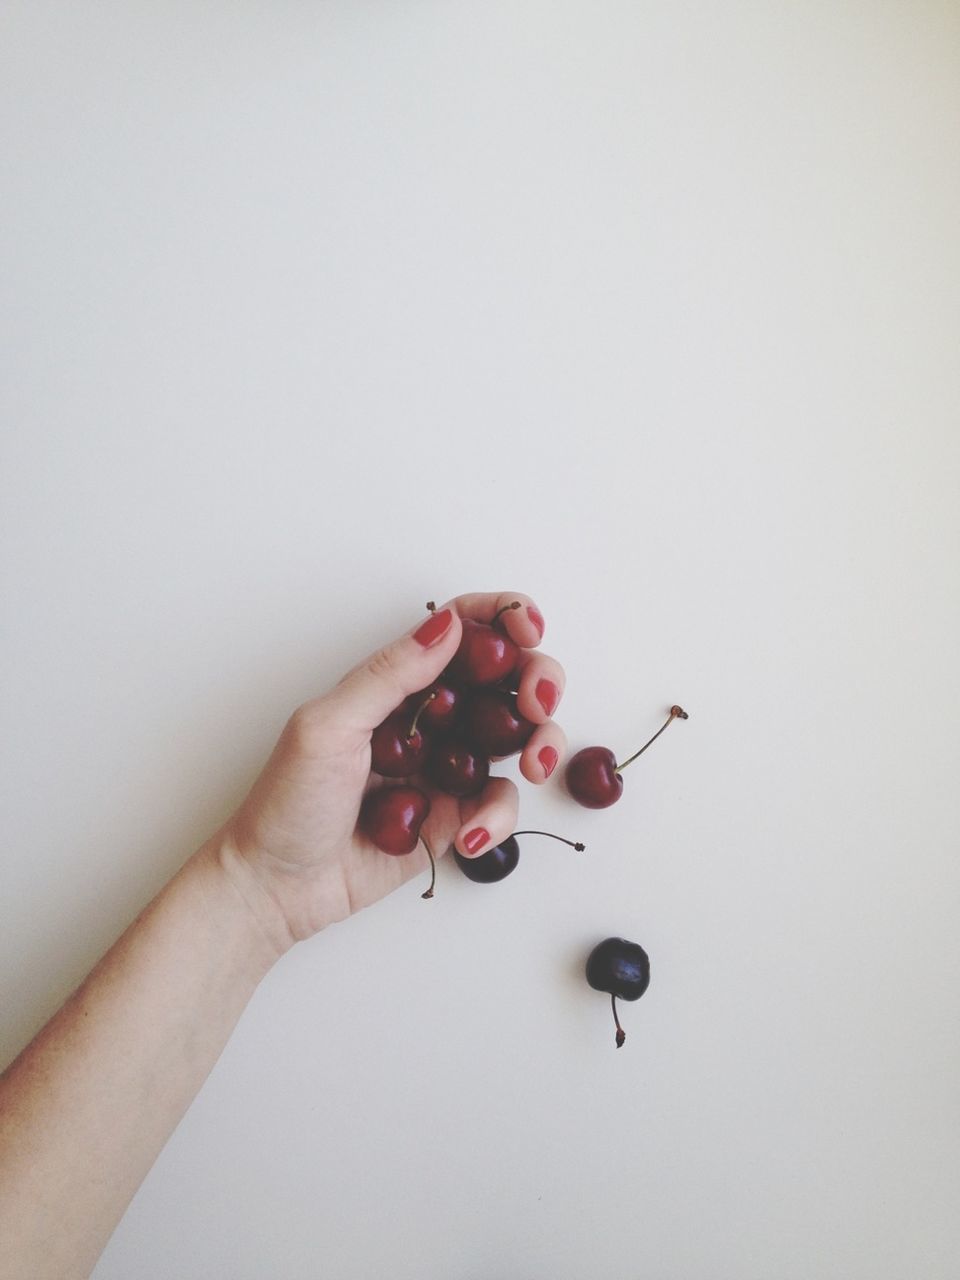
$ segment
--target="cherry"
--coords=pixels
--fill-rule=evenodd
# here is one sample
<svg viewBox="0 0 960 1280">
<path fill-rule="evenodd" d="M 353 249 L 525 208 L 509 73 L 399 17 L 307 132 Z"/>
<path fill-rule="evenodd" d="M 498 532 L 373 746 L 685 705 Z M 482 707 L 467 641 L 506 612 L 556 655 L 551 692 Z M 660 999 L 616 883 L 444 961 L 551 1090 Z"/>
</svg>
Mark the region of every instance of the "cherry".
<svg viewBox="0 0 960 1280">
<path fill-rule="evenodd" d="M 519 601 L 514 601 L 499 611 L 489 625 L 465 618 L 462 623 L 462 637 L 456 653 L 448 666 L 447 671 L 451 678 L 470 685 L 495 684 L 512 674 L 519 661 L 521 651 L 512 639 L 493 625 L 503 613 L 522 607 Z"/>
<path fill-rule="evenodd" d="M 467 878 L 478 883 L 490 883 L 497 882 L 505 878 L 515 869 L 519 861 L 519 845 L 512 835 L 477 858 L 466 858 L 454 848 L 453 852 L 455 861 Z"/>
<path fill-rule="evenodd" d="M 688 715 L 680 706 L 673 705 L 667 720 L 657 733 L 632 756 L 618 766 L 614 753 L 607 748 L 598 746 L 584 748 L 573 755 L 567 765 L 565 776 L 566 786 L 571 796 L 585 807 L 597 809 L 608 807 L 620 798 L 623 788 L 621 773 L 624 768 L 638 758 L 676 718 L 687 719 Z"/>
<path fill-rule="evenodd" d="M 427 755 L 428 743 L 417 727 L 417 717 L 412 718 L 403 706 L 389 715 L 373 732 L 371 739 L 371 768 L 384 777 L 407 777 L 419 771 Z"/>
<path fill-rule="evenodd" d="M 443 681 L 438 681 L 423 690 L 410 696 L 403 705 L 411 716 L 416 717 L 419 713 L 419 724 L 433 733 L 447 733 L 455 727 L 463 704 L 463 694 L 454 684 Z"/>
<path fill-rule="evenodd" d="M 489 761 L 486 756 L 464 741 L 451 740 L 438 744 L 428 758 L 424 774 L 432 784 L 453 797 L 464 797 L 479 793 L 485 785 L 489 776 Z"/>
<path fill-rule="evenodd" d="M 547 832 L 533 831 L 518 831 L 509 836 L 499 844 L 478 857 L 468 858 L 453 850 L 456 863 L 469 879 L 478 883 L 490 883 L 497 882 L 505 878 L 517 867 L 519 859 L 519 846 L 516 836 L 534 834 L 548 836 L 569 845 L 579 852 L 586 848 L 582 843 L 570 841 Z"/>
<path fill-rule="evenodd" d="M 365 835 L 383 852 L 396 856 L 412 853 L 420 838 L 420 829 L 430 811 L 430 799 L 418 788 L 411 786 L 380 787 L 367 793 L 362 803 L 357 824 Z"/>
<path fill-rule="evenodd" d="M 617 997 L 630 1001 L 638 1000 L 648 988 L 650 979 L 650 964 L 648 955 L 640 945 L 618 937 L 610 937 L 597 945 L 591 952 L 586 962 L 586 978 L 591 988 L 610 994 L 616 1030 L 616 1046 L 621 1048 L 626 1037 L 618 1018 L 616 1004 Z"/>
<path fill-rule="evenodd" d="M 472 693 L 468 700 L 464 716 L 464 729 L 466 738 L 480 750 L 491 756 L 506 757 L 514 754 L 522 749 L 534 731 L 535 725 L 520 714 L 516 706 L 516 698 L 508 692 L 494 689 L 479 689 Z"/>
</svg>

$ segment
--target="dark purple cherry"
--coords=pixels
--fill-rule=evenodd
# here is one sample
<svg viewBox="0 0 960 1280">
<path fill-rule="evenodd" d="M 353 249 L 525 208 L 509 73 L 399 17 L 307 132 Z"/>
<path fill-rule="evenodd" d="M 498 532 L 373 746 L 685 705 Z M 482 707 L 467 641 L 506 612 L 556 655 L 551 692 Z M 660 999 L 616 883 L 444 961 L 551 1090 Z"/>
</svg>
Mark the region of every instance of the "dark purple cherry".
<svg viewBox="0 0 960 1280">
<path fill-rule="evenodd" d="M 494 689 L 478 689 L 469 695 L 464 714 L 463 728 L 465 737 L 476 747 L 490 756 L 508 757 L 521 750 L 534 731 L 535 725 L 520 714 L 517 708 L 516 699 L 511 693 Z"/>
<path fill-rule="evenodd" d="M 427 760 L 425 775 L 432 784 L 442 791 L 459 798 L 477 794 L 484 788 L 489 776 L 489 760 L 482 752 L 478 752 L 472 745 L 458 740 L 450 740 L 436 743 Z"/>
<path fill-rule="evenodd" d="M 453 852 L 456 863 L 467 877 L 476 883 L 494 883 L 506 878 L 518 866 L 519 856 L 518 835 L 544 835 L 569 845 L 579 852 L 586 848 L 582 843 L 570 841 L 546 832 L 525 830 L 516 832 L 483 854 L 472 858 L 465 857 L 454 848 Z"/>
<path fill-rule="evenodd" d="M 511 835 L 499 844 L 478 857 L 467 858 L 454 848 L 453 852 L 455 861 L 467 878 L 477 883 L 495 883 L 505 878 L 518 866 L 519 856 L 519 847 L 516 839 Z"/>
<path fill-rule="evenodd" d="M 621 764 L 617 764 L 615 755 L 608 748 L 597 746 L 584 748 L 573 755 L 567 764 L 565 778 L 567 789 L 571 796 L 585 807 L 597 809 L 608 807 L 619 799 L 623 791 L 622 770 L 639 757 L 676 718 L 687 719 L 689 715 L 680 707 L 674 704 L 665 723 L 642 748 Z"/>
<path fill-rule="evenodd" d="M 618 937 L 609 937 L 599 944 L 591 951 L 586 963 L 586 977 L 589 985 L 596 990 L 610 994 L 616 1030 L 616 1045 L 621 1048 L 626 1038 L 619 1021 L 616 1005 L 617 998 L 634 1001 L 640 998 L 648 988 L 650 979 L 650 964 L 648 955 L 640 945 Z"/>
<path fill-rule="evenodd" d="M 470 619 L 463 619 L 461 642 L 446 671 L 452 679 L 471 686 L 495 684 L 509 676 L 517 666 L 520 656 L 519 648 L 512 639 L 494 625 L 503 613 L 521 607 L 520 602 L 516 601 L 497 612 L 491 624 L 483 624 Z"/>
<path fill-rule="evenodd" d="M 358 820 L 361 831 L 383 852 L 397 856 L 409 854 L 414 850 L 420 837 L 420 829 L 430 811 L 430 800 L 420 789 L 410 786 L 388 786 L 369 791 L 363 799 Z"/>
</svg>

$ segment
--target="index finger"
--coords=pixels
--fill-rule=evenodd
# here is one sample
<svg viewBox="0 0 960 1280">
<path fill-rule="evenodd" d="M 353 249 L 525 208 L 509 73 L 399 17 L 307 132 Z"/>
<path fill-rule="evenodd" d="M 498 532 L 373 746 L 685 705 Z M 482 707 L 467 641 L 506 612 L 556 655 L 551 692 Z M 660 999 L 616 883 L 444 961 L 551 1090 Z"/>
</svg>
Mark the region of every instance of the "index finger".
<svg viewBox="0 0 960 1280">
<path fill-rule="evenodd" d="M 506 591 L 497 593 L 469 593 L 458 597 L 452 602 L 461 617 L 488 624 L 500 613 L 500 624 L 511 638 L 522 648 L 533 648 L 540 644 L 545 628 L 543 616 L 530 596 L 523 593 Z"/>
</svg>

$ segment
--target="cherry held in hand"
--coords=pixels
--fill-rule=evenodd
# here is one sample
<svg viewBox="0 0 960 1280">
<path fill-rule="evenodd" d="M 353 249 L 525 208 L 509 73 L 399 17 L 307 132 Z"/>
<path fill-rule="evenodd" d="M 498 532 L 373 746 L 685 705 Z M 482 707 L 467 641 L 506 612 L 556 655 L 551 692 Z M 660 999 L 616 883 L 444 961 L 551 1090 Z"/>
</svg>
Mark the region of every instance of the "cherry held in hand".
<svg viewBox="0 0 960 1280">
<path fill-rule="evenodd" d="M 438 744 L 430 754 L 425 770 L 425 776 L 434 786 L 452 796 L 461 798 L 477 794 L 484 788 L 489 776 L 489 762 L 486 756 L 466 742 L 454 740 Z"/>
<path fill-rule="evenodd" d="M 361 830 L 383 852 L 397 856 L 409 854 L 414 850 L 420 837 L 420 829 L 430 810 L 430 800 L 420 789 L 412 786 L 388 786 L 369 791 L 362 802 L 358 822 Z"/>
<path fill-rule="evenodd" d="M 446 734 L 455 727 L 462 706 L 463 696 L 460 690 L 453 684 L 443 681 L 438 681 L 406 699 L 404 706 L 411 717 L 419 716 L 418 725 L 432 734 Z"/>
<path fill-rule="evenodd" d="M 515 601 L 499 611 L 489 625 L 465 618 L 462 623 L 462 634 L 459 646 L 447 669 L 452 679 L 470 685 L 495 684 L 507 677 L 515 670 L 520 658 L 520 649 L 511 638 L 494 626 L 503 613 L 520 608 L 520 602 Z"/>
<path fill-rule="evenodd" d="M 429 703 L 421 700 L 423 704 L 413 717 L 403 707 L 392 713 L 373 732 L 371 739 L 371 768 L 382 776 L 391 777 L 407 777 L 419 771 L 427 755 L 427 743 L 417 726 L 418 718 L 422 718 L 422 712 Z"/>
<path fill-rule="evenodd" d="M 381 851 L 396 856 L 412 854 L 418 843 L 423 843 L 430 861 L 431 879 L 428 889 L 421 896 L 426 899 L 434 896 L 436 866 L 432 850 L 420 830 L 430 811 L 430 800 L 421 790 L 411 786 L 381 787 L 367 793 L 362 803 L 358 820 L 359 827 Z"/>
<path fill-rule="evenodd" d="M 534 731 L 535 725 L 517 711 L 516 698 L 511 692 L 484 688 L 473 691 L 468 699 L 464 715 L 464 731 L 466 739 L 481 751 L 490 756 L 507 757 L 521 750 Z"/>
<path fill-rule="evenodd" d="M 674 704 L 666 722 L 641 749 L 618 766 L 614 753 L 607 748 L 598 746 L 584 748 L 571 758 L 566 768 L 565 779 L 567 788 L 571 796 L 585 807 L 597 809 L 608 807 L 619 799 L 623 790 L 622 770 L 639 757 L 676 718 L 687 719 L 689 715 L 680 707 Z"/>
</svg>

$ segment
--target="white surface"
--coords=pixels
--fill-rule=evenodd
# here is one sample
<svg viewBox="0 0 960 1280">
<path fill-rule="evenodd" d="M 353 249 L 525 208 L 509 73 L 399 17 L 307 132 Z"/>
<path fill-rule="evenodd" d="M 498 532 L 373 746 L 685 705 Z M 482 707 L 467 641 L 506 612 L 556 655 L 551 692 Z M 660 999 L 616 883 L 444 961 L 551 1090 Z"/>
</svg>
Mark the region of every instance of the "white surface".
<svg viewBox="0 0 960 1280">
<path fill-rule="evenodd" d="M 415 622 L 427 597 L 513 586 L 537 597 L 570 684 L 560 715 L 572 742 L 635 749 L 675 699 L 692 713 L 637 764 L 618 808 L 590 815 L 551 790 L 524 789 L 522 819 L 588 841 L 587 855 L 533 846 L 503 886 L 474 887 L 447 866 L 432 905 L 411 888 L 305 945 L 275 969 L 109 1245 L 96 1278 L 569 1280 L 955 1277 L 958 1232 L 957 660 L 960 14 L 949 3 L 737 3 L 31 4 L 5 5 L 0 40 L 3 129 L 3 854 L 0 994 L 4 1059 L 21 1047 L 133 915 L 244 793 L 289 712 L 379 641 Z M 611 932 L 641 940 L 654 963 L 649 995 L 625 1009 L 628 1046 L 614 1050 L 608 1003 L 580 978 L 588 947 Z"/>
</svg>

